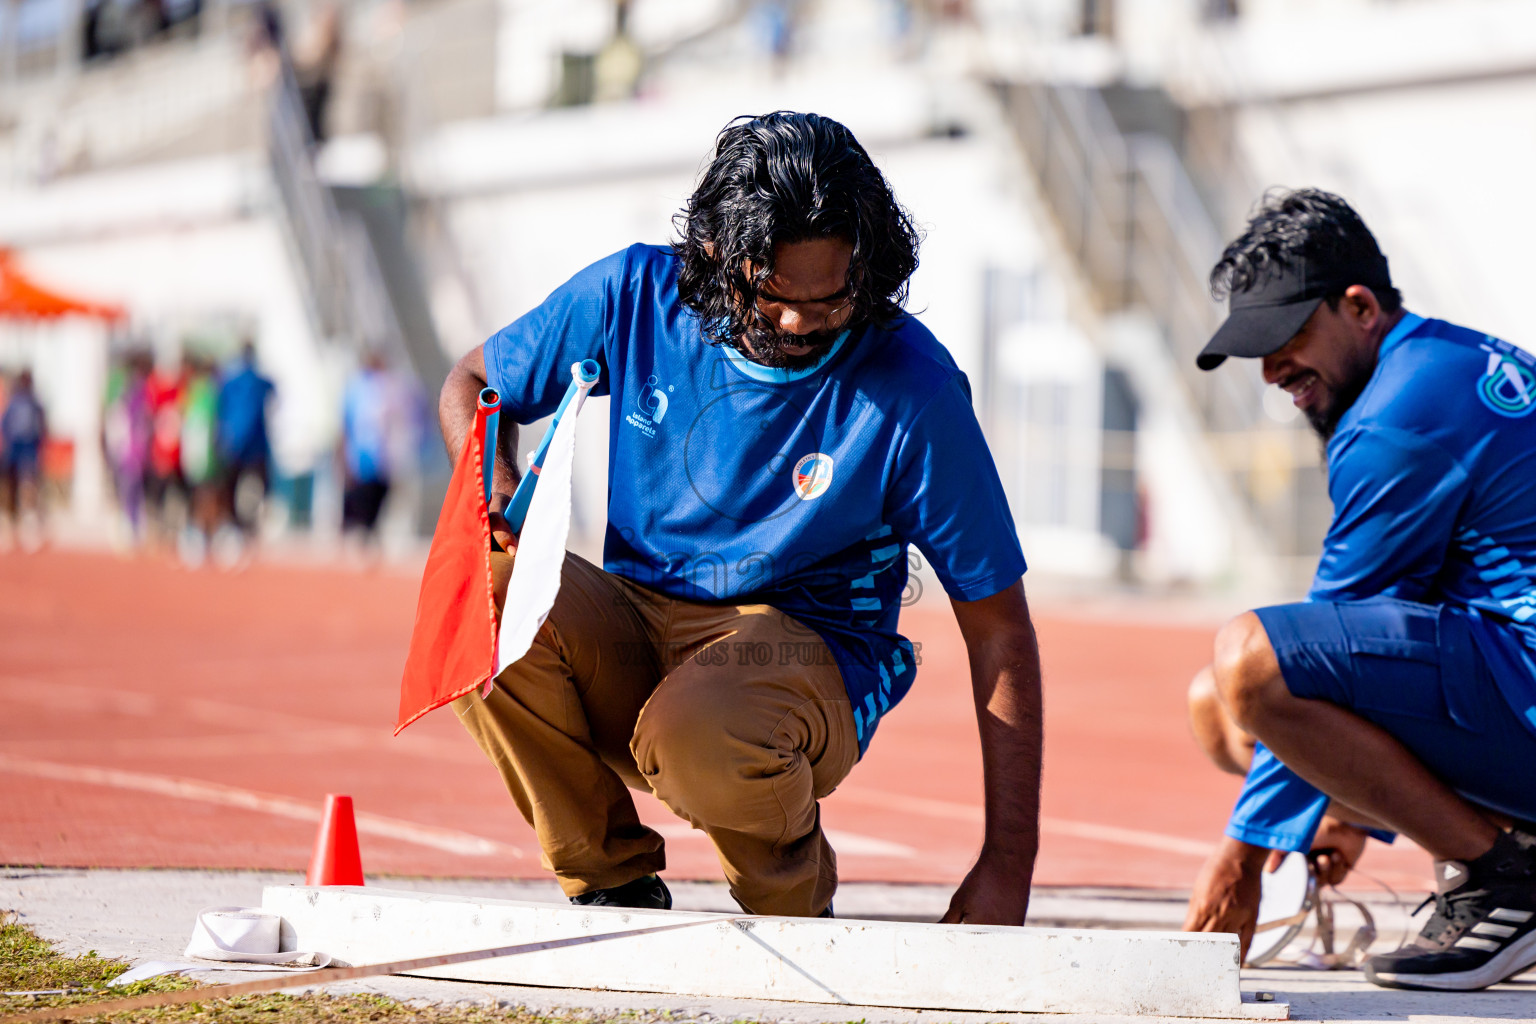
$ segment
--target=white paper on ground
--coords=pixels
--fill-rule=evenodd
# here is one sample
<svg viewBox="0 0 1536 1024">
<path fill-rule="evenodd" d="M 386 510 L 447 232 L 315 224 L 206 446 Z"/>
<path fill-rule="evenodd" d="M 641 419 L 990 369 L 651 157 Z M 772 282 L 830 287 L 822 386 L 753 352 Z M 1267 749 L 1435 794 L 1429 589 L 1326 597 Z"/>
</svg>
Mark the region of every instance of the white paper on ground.
<svg viewBox="0 0 1536 1024">
<path fill-rule="evenodd" d="M 519 539 L 504 604 L 498 640 L 495 676 L 520 659 L 529 649 L 536 634 L 547 617 L 559 590 L 572 510 L 572 482 L 578 414 L 590 388 L 582 388 L 562 416 L 549 445 Z"/>
<path fill-rule="evenodd" d="M 177 962 L 150 960 L 137 965 L 107 983 L 112 986 L 128 985 L 134 982 L 164 975 L 196 970 L 211 970 L 208 964 L 196 964 L 188 962 Z"/>
<path fill-rule="evenodd" d="M 314 952 L 280 951 L 281 917 L 252 908 L 230 906 L 206 908 L 198 913 L 193 934 L 183 955 L 224 963 L 222 969 L 243 970 L 308 971 L 329 965 L 329 955 Z"/>
</svg>

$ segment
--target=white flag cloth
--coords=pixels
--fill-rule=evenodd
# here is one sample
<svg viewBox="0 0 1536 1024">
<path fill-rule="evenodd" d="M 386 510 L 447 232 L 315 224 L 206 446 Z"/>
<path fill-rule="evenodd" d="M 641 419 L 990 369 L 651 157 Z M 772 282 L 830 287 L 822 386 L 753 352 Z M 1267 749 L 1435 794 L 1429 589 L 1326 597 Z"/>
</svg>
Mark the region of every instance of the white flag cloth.
<svg viewBox="0 0 1536 1024">
<path fill-rule="evenodd" d="M 592 384 L 581 387 L 568 410 L 561 416 L 549 445 L 519 538 L 512 572 L 507 589 L 498 638 L 495 676 L 520 659 L 529 649 L 536 634 L 548 616 L 560 586 L 572 510 L 572 484 L 578 414 Z"/>
</svg>

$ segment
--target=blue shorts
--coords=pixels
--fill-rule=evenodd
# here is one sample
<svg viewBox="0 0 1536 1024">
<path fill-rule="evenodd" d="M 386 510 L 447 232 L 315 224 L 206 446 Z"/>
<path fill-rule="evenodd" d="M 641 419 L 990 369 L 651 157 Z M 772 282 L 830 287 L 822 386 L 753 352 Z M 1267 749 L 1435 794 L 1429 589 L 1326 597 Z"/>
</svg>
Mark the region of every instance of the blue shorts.
<svg viewBox="0 0 1536 1024">
<path fill-rule="evenodd" d="M 1536 765 L 1536 736 L 1510 708 L 1471 633 L 1466 615 L 1454 608 L 1380 598 L 1357 602 L 1310 602 L 1257 609 L 1289 690 L 1297 697 L 1324 700 L 1349 709 L 1392 734 L 1453 789 L 1473 803 L 1525 820 L 1536 820 L 1536 792 L 1530 766 Z M 1306 849 L 1329 800 L 1291 772 L 1260 744 L 1227 833 L 1251 844 L 1282 849 Z"/>
<path fill-rule="evenodd" d="M 40 479 L 40 446 L 36 444 L 12 442 L 7 448 L 3 465 L 7 476 L 16 481 L 36 481 Z"/>
</svg>

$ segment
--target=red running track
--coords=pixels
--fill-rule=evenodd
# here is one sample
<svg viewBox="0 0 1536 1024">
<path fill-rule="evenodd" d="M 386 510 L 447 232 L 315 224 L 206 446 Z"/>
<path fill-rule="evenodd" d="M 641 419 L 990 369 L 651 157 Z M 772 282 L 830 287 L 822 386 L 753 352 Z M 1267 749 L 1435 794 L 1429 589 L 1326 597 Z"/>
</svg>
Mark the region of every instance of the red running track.
<svg viewBox="0 0 1536 1024">
<path fill-rule="evenodd" d="M 371 873 L 484 877 L 540 875 L 536 843 L 491 769 L 448 712 L 437 712 L 395 739 L 390 734 L 417 583 L 404 575 L 263 564 L 236 575 L 187 571 L 155 561 L 57 552 L 0 556 L 0 864 L 303 869 L 325 792 L 351 793 L 361 814 L 364 867 Z M 1042 849 L 1036 879 L 1039 884 L 1186 887 L 1222 824 L 1239 782 L 1208 767 L 1189 739 L 1183 712 L 1183 688 L 1210 651 L 1210 629 L 1085 617 L 1036 609 L 1046 680 L 1046 768 Z M 914 608 L 903 615 L 903 631 L 921 644 L 922 665 L 914 691 L 882 724 L 868 756 L 823 807 L 846 880 L 957 883 L 981 842 L 980 764 L 963 645 L 947 608 Z M 710 844 L 649 798 L 638 798 L 642 816 L 668 836 L 669 877 L 721 878 Z M 1428 857 L 1402 840 L 1392 849 L 1373 843 L 1364 868 L 1396 887 L 1425 888 Z"/>
</svg>

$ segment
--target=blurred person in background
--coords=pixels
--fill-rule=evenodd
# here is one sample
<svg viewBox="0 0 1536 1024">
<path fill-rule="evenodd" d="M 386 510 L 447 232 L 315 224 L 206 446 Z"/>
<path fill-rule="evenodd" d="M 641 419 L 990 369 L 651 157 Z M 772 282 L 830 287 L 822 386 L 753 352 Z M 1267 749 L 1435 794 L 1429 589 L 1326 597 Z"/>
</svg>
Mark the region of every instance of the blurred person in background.
<svg viewBox="0 0 1536 1024">
<path fill-rule="evenodd" d="M 185 361 L 186 371 L 180 429 L 179 455 L 181 476 L 188 495 L 188 521 L 181 535 L 180 552 L 183 561 L 189 565 L 199 565 L 204 561 L 210 543 L 221 522 L 221 497 L 216 446 L 218 418 L 218 385 L 211 364 L 203 358 L 190 356 Z"/>
<path fill-rule="evenodd" d="M 106 410 L 103 423 L 103 445 L 119 506 L 127 531 L 127 544 L 135 548 L 143 538 L 145 485 L 153 429 L 147 384 L 152 363 L 148 353 L 132 353 L 113 372 L 109 378 Z"/>
<path fill-rule="evenodd" d="M 251 23 L 249 45 L 251 51 L 269 49 L 279 53 L 283 52 L 285 45 L 284 24 L 280 6 L 273 0 L 257 0 L 251 6 Z"/>
<path fill-rule="evenodd" d="M 400 400 L 400 391 L 381 354 L 375 351 L 365 354 L 360 367 L 347 383 L 344 393 L 342 423 L 342 456 L 344 475 L 343 532 L 360 536 L 365 548 L 373 547 L 378 519 L 391 485 L 392 436 L 406 410 Z"/>
<path fill-rule="evenodd" d="M 254 343 L 245 341 L 236 359 L 226 370 L 217 394 L 215 448 L 219 471 L 222 523 L 232 529 L 232 549 L 225 555 L 236 558 L 241 548 L 254 538 L 261 506 L 270 482 L 270 444 L 266 411 L 275 393 L 275 385 L 257 371 Z"/>
<path fill-rule="evenodd" d="M 627 0 L 614 0 L 614 30 L 595 58 L 593 67 L 594 83 L 594 98 L 598 103 L 628 99 L 635 95 L 644 66 L 644 56 L 632 36 L 629 25 L 631 3 Z"/>
<path fill-rule="evenodd" d="M 195 35 L 199 31 L 203 0 L 86 0 L 81 13 L 80 26 L 81 57 L 86 60 L 109 59 L 171 33 Z"/>
<path fill-rule="evenodd" d="M 795 24 L 800 0 L 759 0 L 751 9 L 750 18 L 755 36 L 764 53 L 769 57 L 776 73 L 782 74 L 793 48 Z"/>
<path fill-rule="evenodd" d="M 325 3 L 313 16 L 294 53 L 293 64 L 301 101 L 313 143 L 318 146 L 327 139 L 327 114 L 330 97 L 343 46 L 343 27 L 341 11 L 335 3 Z"/>
<path fill-rule="evenodd" d="M 151 419 L 151 440 L 146 473 L 145 494 L 151 530 L 155 542 L 162 547 L 172 544 L 187 510 L 189 493 L 181 465 L 181 443 L 186 392 L 184 369 L 179 360 L 173 368 L 155 367 L 146 380 L 146 397 Z"/>
<path fill-rule="evenodd" d="M 0 445 L 2 449 L 8 511 L 24 547 L 34 547 L 41 543 L 42 508 L 41 489 L 41 454 L 48 435 L 46 413 L 35 393 L 31 370 L 23 370 L 17 376 L 0 414 Z"/>
<path fill-rule="evenodd" d="M 250 9 L 246 46 L 250 75 L 258 89 L 265 90 L 277 80 L 288 61 L 284 23 L 281 10 L 274 0 L 257 0 Z"/>
<path fill-rule="evenodd" d="M 1230 356 L 1261 359 L 1264 379 L 1288 393 L 1323 441 L 1334 513 L 1307 601 L 1256 609 L 1229 622 L 1216 637 L 1213 662 L 1190 686 L 1194 734 L 1216 765 L 1246 778 L 1223 839 L 1196 880 L 1186 921 L 1188 930 L 1235 932 L 1245 952 L 1256 926 L 1264 869 L 1280 851 L 1310 851 L 1320 880 L 1336 884 L 1359 857 L 1367 829 L 1401 831 L 1434 857 L 1436 890 L 1424 929 L 1407 946 L 1366 960 L 1365 977 L 1383 986 L 1465 991 L 1493 985 L 1536 965 L 1536 357 L 1500 339 L 1406 311 L 1375 237 L 1344 199 L 1317 189 L 1270 195 L 1211 272 L 1213 292 L 1229 296 L 1230 314 L 1196 361 L 1210 371 Z"/>
<path fill-rule="evenodd" d="M 1 435 L 0 437 L 0 510 L 6 510 L 10 509 L 9 466 L 7 454 L 7 448 Z M 11 389 L 11 385 L 6 375 L 0 371 L 0 417 L 7 406 Z"/>
<path fill-rule="evenodd" d="M 124 52 L 134 44 L 138 21 L 136 0 L 95 0 L 86 4 L 81 26 L 82 36 L 82 57 L 87 60 L 112 58 Z"/>
</svg>

